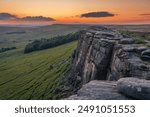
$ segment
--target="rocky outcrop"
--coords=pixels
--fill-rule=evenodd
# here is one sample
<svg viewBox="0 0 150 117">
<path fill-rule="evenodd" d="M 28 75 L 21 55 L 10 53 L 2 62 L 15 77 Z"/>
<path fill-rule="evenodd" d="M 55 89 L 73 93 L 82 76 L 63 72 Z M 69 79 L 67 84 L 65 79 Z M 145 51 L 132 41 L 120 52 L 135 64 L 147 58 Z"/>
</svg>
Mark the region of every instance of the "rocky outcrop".
<svg viewBox="0 0 150 117">
<path fill-rule="evenodd" d="M 116 82 L 112 81 L 100 81 L 94 80 L 84 85 L 83 86 L 77 93 L 78 94 L 69 97 L 68 99 L 71 100 L 123 100 L 130 99 L 128 98 L 123 95 L 118 93 L 116 86 L 117 85 Z"/>
<path fill-rule="evenodd" d="M 123 78 L 119 80 L 117 84 L 118 91 L 121 92 L 121 93 L 134 98 L 139 99 L 146 99 L 150 100 L 150 81 L 148 81 L 143 79 L 133 78 Z"/>
<path fill-rule="evenodd" d="M 135 77 L 143 79 L 148 79 L 149 76 L 148 75 L 150 72 L 150 62 L 142 60 L 141 57 L 142 52 L 148 49 L 144 47 L 139 47 L 135 45 L 123 45 L 117 44 L 114 46 L 114 50 L 110 67 L 107 78 L 109 80 L 117 80 L 123 77 Z"/>
<path fill-rule="evenodd" d="M 79 33 L 81 33 L 77 48 L 74 54 L 74 57 L 71 71 L 69 79 L 71 84 L 72 84 L 74 91 L 78 90 L 84 85 L 89 82 L 93 80 L 97 80 L 116 81 L 120 79 L 120 78 L 127 77 L 136 77 L 142 79 L 150 79 L 150 59 L 149 48 L 145 47 L 141 44 L 135 44 L 133 39 L 129 38 L 125 38 L 117 31 L 101 27 L 92 27 L 92 28 L 85 30 L 84 30 Z M 78 95 L 81 94 L 83 88 L 79 91 L 78 91 Z M 82 95 L 81 98 L 85 97 L 86 96 Z M 91 86 L 89 83 L 89 87 Z M 101 85 L 99 86 L 103 86 L 105 85 Z M 96 99 L 96 97 L 94 98 L 92 99 Z"/>
</svg>

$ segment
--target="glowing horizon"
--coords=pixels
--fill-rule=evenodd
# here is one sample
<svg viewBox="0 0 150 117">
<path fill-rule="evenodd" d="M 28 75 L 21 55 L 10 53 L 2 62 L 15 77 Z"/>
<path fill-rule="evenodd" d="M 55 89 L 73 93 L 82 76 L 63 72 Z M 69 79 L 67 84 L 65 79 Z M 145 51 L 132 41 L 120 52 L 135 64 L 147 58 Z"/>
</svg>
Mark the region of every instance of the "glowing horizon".
<svg viewBox="0 0 150 117">
<path fill-rule="evenodd" d="M 37 0 L 5 0 L 1 0 L 0 3 L 0 24 L 45 24 L 66 23 L 79 23 L 88 24 L 131 24 L 150 24 L 150 0 L 133 0 L 135 1 L 127 0 L 126 1 L 120 0 Z M 8 13 L 9 15 L 5 16 L 7 15 L 1 14 L 3 13 Z M 38 16 L 43 16 L 41 17 Z"/>
</svg>

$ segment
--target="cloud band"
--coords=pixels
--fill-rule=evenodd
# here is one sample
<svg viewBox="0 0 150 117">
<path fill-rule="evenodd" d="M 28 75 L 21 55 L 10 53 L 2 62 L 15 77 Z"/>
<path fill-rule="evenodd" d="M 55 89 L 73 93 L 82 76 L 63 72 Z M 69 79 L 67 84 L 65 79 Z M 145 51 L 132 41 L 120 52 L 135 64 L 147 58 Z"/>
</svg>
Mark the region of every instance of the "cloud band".
<svg viewBox="0 0 150 117">
<path fill-rule="evenodd" d="M 106 11 L 103 11 L 99 12 L 90 12 L 82 14 L 81 15 L 80 17 L 92 18 L 96 18 L 109 17 L 114 17 L 116 15 L 114 14 Z"/>
<path fill-rule="evenodd" d="M 0 20 L 7 21 L 9 20 L 10 22 L 10 20 L 15 21 L 23 21 L 34 22 L 32 21 L 39 22 L 51 21 L 55 21 L 55 19 L 50 17 L 36 16 L 28 16 L 21 18 L 18 17 L 12 14 L 8 13 L 0 13 Z"/>
</svg>

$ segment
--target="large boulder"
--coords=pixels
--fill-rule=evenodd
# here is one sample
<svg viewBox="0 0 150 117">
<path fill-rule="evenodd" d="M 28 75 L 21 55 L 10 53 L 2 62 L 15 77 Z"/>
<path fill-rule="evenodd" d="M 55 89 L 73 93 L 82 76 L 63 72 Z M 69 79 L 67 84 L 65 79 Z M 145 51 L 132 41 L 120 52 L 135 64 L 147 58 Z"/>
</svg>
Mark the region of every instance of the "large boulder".
<svg viewBox="0 0 150 117">
<path fill-rule="evenodd" d="M 147 100 L 145 99 L 149 100 L 150 98 L 150 81 L 142 79 L 135 78 L 131 77 L 132 78 L 122 78 L 118 81 L 117 86 L 118 91 L 125 95 L 133 98 L 138 99 Z"/>
<path fill-rule="evenodd" d="M 119 93 L 118 92 L 116 86 L 116 82 L 112 81 L 100 81 L 94 80 L 84 85 L 83 86 L 77 93 L 76 95 L 73 95 L 66 99 L 71 100 L 127 100 L 132 98 L 129 98 Z"/>
</svg>

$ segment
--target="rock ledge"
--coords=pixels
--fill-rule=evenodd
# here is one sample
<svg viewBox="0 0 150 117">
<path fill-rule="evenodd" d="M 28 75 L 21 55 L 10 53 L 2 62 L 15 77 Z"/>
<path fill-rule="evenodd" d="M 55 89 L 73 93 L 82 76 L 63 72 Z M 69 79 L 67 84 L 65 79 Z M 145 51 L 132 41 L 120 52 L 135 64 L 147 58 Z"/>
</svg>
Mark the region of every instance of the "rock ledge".
<svg viewBox="0 0 150 117">
<path fill-rule="evenodd" d="M 123 78 L 118 81 L 117 86 L 118 91 L 121 92 L 121 93 L 134 98 L 137 99 L 145 99 L 150 100 L 150 81 L 142 79 L 134 78 L 130 77 L 132 78 Z"/>
</svg>

